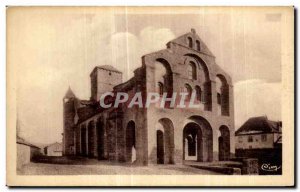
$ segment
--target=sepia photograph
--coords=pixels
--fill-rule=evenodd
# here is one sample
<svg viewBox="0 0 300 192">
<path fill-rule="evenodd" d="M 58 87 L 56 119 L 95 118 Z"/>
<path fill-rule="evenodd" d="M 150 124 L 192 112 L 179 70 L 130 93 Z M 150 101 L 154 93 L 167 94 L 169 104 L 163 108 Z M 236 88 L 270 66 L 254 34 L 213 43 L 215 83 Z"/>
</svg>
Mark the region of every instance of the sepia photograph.
<svg viewBox="0 0 300 192">
<path fill-rule="evenodd" d="M 7 88 L 7 186 L 271 186 L 294 186 L 294 7 L 83 7 L 29 7 L 8 6 L 6 10 Z"/>
</svg>

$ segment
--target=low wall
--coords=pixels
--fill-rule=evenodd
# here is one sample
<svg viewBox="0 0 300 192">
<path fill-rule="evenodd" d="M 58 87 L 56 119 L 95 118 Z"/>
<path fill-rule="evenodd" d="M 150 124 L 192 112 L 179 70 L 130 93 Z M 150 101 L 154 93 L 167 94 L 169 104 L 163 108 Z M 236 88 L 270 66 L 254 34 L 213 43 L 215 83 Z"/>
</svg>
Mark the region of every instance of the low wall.
<svg viewBox="0 0 300 192">
<path fill-rule="evenodd" d="M 282 173 L 282 149 L 280 148 L 275 148 L 271 149 L 248 149 L 244 150 L 238 149 L 236 151 L 236 157 L 241 159 L 250 158 L 254 158 L 258 160 L 258 167 L 259 175 L 281 175 Z"/>
</svg>

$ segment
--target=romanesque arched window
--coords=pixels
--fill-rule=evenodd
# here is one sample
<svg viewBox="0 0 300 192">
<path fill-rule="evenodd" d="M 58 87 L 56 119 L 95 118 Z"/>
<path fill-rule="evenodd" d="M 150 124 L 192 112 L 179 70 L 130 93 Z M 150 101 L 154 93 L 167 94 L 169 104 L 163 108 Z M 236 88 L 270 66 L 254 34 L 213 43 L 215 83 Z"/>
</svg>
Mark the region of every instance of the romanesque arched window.
<svg viewBox="0 0 300 192">
<path fill-rule="evenodd" d="M 200 45 L 200 41 L 198 40 L 196 40 L 196 47 L 199 52 L 201 50 Z"/>
<path fill-rule="evenodd" d="M 196 64 L 195 63 L 191 61 L 189 64 L 188 69 L 188 78 L 194 80 L 198 79 L 197 78 Z"/>
<path fill-rule="evenodd" d="M 196 96 L 197 100 L 201 102 L 202 100 L 202 91 L 200 87 L 198 86 L 195 87 L 196 93 L 197 98 Z"/>
<path fill-rule="evenodd" d="M 155 88 L 154 92 L 155 91 L 161 95 L 163 95 L 163 93 L 166 93 L 166 98 L 171 98 L 173 94 L 173 75 L 172 70 L 170 64 L 166 60 L 162 58 L 157 58 L 154 64 L 155 69 L 154 72 L 154 77 L 155 85 L 154 83 Z M 171 101 L 166 101 L 165 106 L 165 108 L 170 108 L 170 105 Z"/>
<path fill-rule="evenodd" d="M 204 110 L 207 111 L 212 111 L 212 81 L 211 81 L 209 72 L 208 68 L 206 64 L 199 56 L 192 54 L 187 54 L 184 56 L 188 56 L 189 60 L 186 61 L 191 61 L 190 57 L 197 65 L 197 84 L 201 86 L 203 98 L 202 102 L 204 105 Z"/>
<path fill-rule="evenodd" d="M 158 93 L 167 92 L 168 97 L 172 96 L 173 90 L 173 78 L 171 69 L 169 64 L 167 61 L 162 59 L 158 59 L 155 63 L 155 70 L 154 74 L 155 82 L 155 86 Z"/>
<path fill-rule="evenodd" d="M 218 110 L 218 114 L 221 115 L 228 116 L 229 114 L 229 86 L 227 82 L 225 77 L 223 75 L 219 74 L 218 73 L 216 80 L 216 86 L 217 98 Z"/>
<path fill-rule="evenodd" d="M 158 83 L 158 91 L 159 95 L 163 95 L 164 89 L 163 83 L 159 82 Z"/>
<path fill-rule="evenodd" d="M 186 38 L 188 39 L 188 46 L 191 48 L 193 48 L 193 41 L 191 37 Z"/>
<path fill-rule="evenodd" d="M 188 93 L 187 97 L 186 97 L 188 101 L 191 97 L 192 93 L 192 91 L 193 91 L 191 86 L 189 84 L 185 84 L 185 92 Z"/>
</svg>

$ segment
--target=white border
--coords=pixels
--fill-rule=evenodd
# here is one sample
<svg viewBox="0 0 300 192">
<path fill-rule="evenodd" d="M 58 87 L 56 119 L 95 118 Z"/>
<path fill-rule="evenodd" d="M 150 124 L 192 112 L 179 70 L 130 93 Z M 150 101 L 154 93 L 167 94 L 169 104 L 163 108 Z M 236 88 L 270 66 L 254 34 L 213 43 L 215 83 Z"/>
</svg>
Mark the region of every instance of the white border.
<svg viewBox="0 0 300 192">
<path fill-rule="evenodd" d="M 68 6 L 72 5 L 81 6 L 91 6 L 95 5 L 100 6 L 100 5 L 109 6 L 119 5 L 126 6 L 126 5 L 130 6 L 137 5 L 135 6 L 148 5 L 155 6 L 164 5 L 172 5 L 170 6 L 180 5 L 189 6 L 187 5 L 210 6 L 251 6 L 257 5 L 262 6 L 266 5 L 271 6 L 278 5 L 282 6 L 293 5 L 297 8 L 299 8 L 299 1 L 293 0 L 274 0 L 270 1 L 254 0 L 250 1 L 240 0 L 219 1 L 215 0 L 203 0 L 199 1 L 189 0 L 172 0 L 168 1 L 156 0 L 139 0 L 135 1 L 113 0 L 106 1 L 94 0 L 80 0 L 82 1 L 75 0 L 71 1 L 65 0 L 47 0 L 43 1 L 39 0 L 27 0 L 26 2 L 18 0 L 2 0 L 0 3 L 1 7 L 0 34 L 0 41 L 2 44 L 0 47 L 1 56 L 0 57 L 1 62 L 0 67 L 0 115 L 1 131 L 0 138 L 1 142 L 0 153 L 1 159 L 0 190 L 2 191 L 6 191 L 10 190 L 6 186 L 6 181 L 5 177 L 6 173 L 4 170 L 6 170 L 6 152 L 6 95 L 6 42 L 6 20 L 5 15 L 6 5 L 13 6 L 17 5 L 32 6 L 40 5 L 47 6 Z M 53 191 L 50 189 L 40 189 L 43 191 Z M 299 27 L 299 19 L 297 19 L 297 24 Z M 33 189 L 25 189 L 25 191 L 30 191 Z M 299 48 L 296 54 L 300 55 L 299 54 Z M 297 138 L 299 138 L 299 129 L 298 132 Z M 86 190 L 79 189 L 82 191 L 88 191 Z M 299 85 L 297 85 L 297 89 L 299 89 Z M 294 35 L 299 35 L 299 31 L 298 33 Z M 300 115 L 298 113 L 297 119 Z M 17 189 L 11 189 L 13 191 Z M 297 44 L 299 43 L 297 40 Z M 299 148 L 298 151 L 299 154 Z"/>
</svg>

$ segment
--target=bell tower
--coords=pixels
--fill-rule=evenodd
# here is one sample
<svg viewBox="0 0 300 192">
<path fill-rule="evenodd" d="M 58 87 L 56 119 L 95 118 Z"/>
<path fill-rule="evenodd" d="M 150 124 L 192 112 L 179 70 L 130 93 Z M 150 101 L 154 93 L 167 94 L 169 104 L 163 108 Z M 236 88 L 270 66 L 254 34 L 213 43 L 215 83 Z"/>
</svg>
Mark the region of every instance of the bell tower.
<svg viewBox="0 0 300 192">
<path fill-rule="evenodd" d="M 76 110 L 75 101 L 76 103 L 76 97 L 70 87 L 69 88 L 65 95 L 63 99 L 63 146 L 63 155 L 73 155 L 74 153 L 74 131 Z"/>
<path fill-rule="evenodd" d="M 100 100 L 101 95 L 105 93 L 113 90 L 113 87 L 121 83 L 122 83 L 122 72 L 121 72 L 115 68 L 109 65 L 104 65 L 100 66 L 96 66 L 93 70 L 90 75 L 91 83 L 91 100 L 98 101 Z"/>
</svg>

